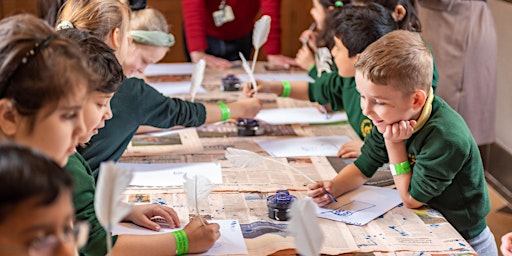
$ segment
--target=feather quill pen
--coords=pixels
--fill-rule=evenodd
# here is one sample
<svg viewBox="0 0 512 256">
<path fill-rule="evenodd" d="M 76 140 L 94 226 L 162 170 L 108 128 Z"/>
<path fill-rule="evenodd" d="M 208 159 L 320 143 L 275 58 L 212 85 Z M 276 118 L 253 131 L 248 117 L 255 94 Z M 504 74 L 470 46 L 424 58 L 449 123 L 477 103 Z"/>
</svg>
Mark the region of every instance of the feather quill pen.
<svg viewBox="0 0 512 256">
<path fill-rule="evenodd" d="M 111 233 L 113 226 L 121 221 L 132 209 L 132 205 L 127 203 L 122 202 L 121 195 L 131 181 L 133 176 L 132 170 L 121 168 L 115 165 L 113 161 L 100 164 L 100 172 L 97 184 L 94 202 L 94 206 L 97 218 L 101 225 L 107 232 L 106 241 L 107 239 L 107 251 L 111 256 L 112 246 L 112 237 Z"/>
<path fill-rule="evenodd" d="M 253 89 L 254 87 L 254 96 L 258 95 L 257 94 L 257 85 L 255 80 L 254 75 L 249 66 L 246 59 L 245 58 L 241 52 L 239 52 L 240 57 L 242 61 L 242 65 L 244 69 L 248 75 L 250 82 L 252 86 Z"/>
<path fill-rule="evenodd" d="M 286 163 L 281 162 L 269 157 L 265 157 L 253 152 L 246 150 L 238 149 L 230 147 L 225 150 L 225 156 L 231 163 L 234 167 L 244 168 L 256 166 L 266 161 L 277 163 L 286 167 L 288 167 L 295 172 L 300 175 L 307 179 L 310 183 L 315 183 L 316 181 L 301 171 L 294 167 Z M 337 202 L 336 198 L 326 190 L 324 188 L 324 191 L 329 197 L 333 202 Z"/>
<path fill-rule="evenodd" d="M 302 199 L 292 202 L 289 214 L 290 218 L 290 222 L 288 226 L 289 231 L 295 236 L 295 241 L 296 249 L 300 255 L 309 256 L 316 256 L 320 255 L 320 252 L 324 239 L 323 233 L 316 219 L 316 215 L 314 203 L 311 198 L 307 197 Z"/>
<path fill-rule="evenodd" d="M 267 41 L 270 30 L 271 22 L 271 18 L 267 15 L 263 15 L 255 24 L 254 26 L 252 38 L 252 42 L 255 49 L 255 53 L 254 53 L 251 71 L 254 72 L 255 68 L 256 61 L 258 56 L 259 50 L 262 46 Z"/>
<path fill-rule="evenodd" d="M 200 215 L 199 208 L 199 203 L 208 197 L 208 196 L 212 191 L 214 186 L 209 179 L 201 175 L 197 175 L 190 177 L 186 174 L 184 176 L 185 181 L 184 184 L 184 189 L 189 207 L 194 207 L 197 215 L 201 221 L 202 225 L 206 225 L 205 224 Z"/>
<path fill-rule="evenodd" d="M 332 56 L 330 53 L 329 49 L 327 47 L 323 47 L 318 49 L 315 55 L 315 63 L 317 71 L 317 76 L 320 77 L 324 71 L 329 73 L 333 71 L 331 69 L 332 61 Z"/>
<path fill-rule="evenodd" d="M 205 67 L 206 67 L 206 63 L 204 59 L 201 59 L 195 64 L 193 74 L 192 72 L 191 83 L 190 92 L 191 98 L 191 102 L 194 102 L 196 94 L 198 89 L 201 85 L 204 77 Z"/>
</svg>

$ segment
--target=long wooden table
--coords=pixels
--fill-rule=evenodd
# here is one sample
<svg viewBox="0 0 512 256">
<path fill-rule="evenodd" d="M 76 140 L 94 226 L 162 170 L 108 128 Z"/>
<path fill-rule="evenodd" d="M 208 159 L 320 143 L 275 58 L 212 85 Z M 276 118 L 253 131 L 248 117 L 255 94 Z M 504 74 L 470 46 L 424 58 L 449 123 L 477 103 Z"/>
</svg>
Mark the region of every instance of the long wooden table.
<svg viewBox="0 0 512 256">
<path fill-rule="evenodd" d="M 168 163 L 219 162 L 222 167 L 223 184 L 219 184 L 208 198 L 208 202 L 204 209 L 204 213 L 214 219 L 237 219 L 240 223 L 250 255 L 295 255 L 294 238 L 286 232 L 286 222 L 269 219 L 266 198 L 280 189 L 286 189 L 298 198 L 305 197 L 307 179 L 279 165 L 268 164 L 251 168 L 235 168 L 224 158 L 224 152 L 227 147 L 233 147 L 250 150 L 268 156 L 253 140 L 305 136 L 346 135 L 355 140 L 359 139 L 348 124 L 322 125 L 265 125 L 265 134 L 260 136 L 237 136 L 235 123 L 231 121 L 201 127 L 184 129 L 170 135 L 156 138 L 152 136 L 137 136 L 120 162 L 145 163 Z M 384 215 L 363 226 L 356 226 L 319 218 L 318 219 L 326 238 L 321 253 L 332 255 L 344 254 L 363 255 L 470 255 L 475 253 L 471 247 L 437 211 L 426 207 L 415 210 L 408 209 L 400 205 Z M 182 187 L 131 187 L 127 192 L 128 200 L 137 203 L 160 203 L 174 208 L 182 219 L 187 219 L 189 213 Z M 297 168 L 316 180 L 331 179 L 346 164 L 353 160 L 331 157 L 303 157 L 299 158 L 275 158 Z M 239 92 L 224 92 L 220 90 L 221 79 L 228 74 L 242 74 L 243 70 L 238 67 L 230 70 L 207 70 L 203 84 L 209 93 L 195 96 L 198 101 L 211 102 L 221 101 L 228 102 L 245 97 Z M 264 108 L 313 106 L 310 102 L 279 98 L 274 95 L 259 94 L 265 103 Z M 272 74 L 259 63 L 255 73 Z M 144 144 L 166 144 L 164 145 L 146 145 Z M 189 95 L 176 95 L 185 98 Z M 166 79 L 159 76 L 157 80 Z M 148 79 L 155 81 L 155 77 Z"/>
</svg>

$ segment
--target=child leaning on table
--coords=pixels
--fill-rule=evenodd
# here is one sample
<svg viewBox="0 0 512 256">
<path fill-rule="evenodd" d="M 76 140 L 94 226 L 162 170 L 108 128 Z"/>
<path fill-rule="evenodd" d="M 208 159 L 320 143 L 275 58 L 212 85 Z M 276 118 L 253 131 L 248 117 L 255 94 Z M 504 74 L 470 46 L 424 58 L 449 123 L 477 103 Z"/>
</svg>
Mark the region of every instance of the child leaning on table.
<svg viewBox="0 0 512 256">
<path fill-rule="evenodd" d="M 490 212 L 490 203 L 484 175 L 484 171 L 477 145 L 463 119 L 441 99 L 433 95 L 431 84 L 433 71 L 432 56 L 419 34 L 406 31 L 398 30 L 385 35 L 366 49 L 355 64 L 357 89 L 361 96 L 361 106 L 363 113 L 371 119 L 374 126 L 366 138 L 359 157 L 353 163 L 342 169 L 334 179 L 309 185 L 308 193 L 318 205 L 322 206 L 331 202 L 324 192 L 324 188 L 335 196 L 339 196 L 362 185 L 383 164 L 389 162 L 397 190 L 405 206 L 409 208 L 417 208 L 426 204 L 442 213 L 443 215 L 480 255 L 497 255 L 497 250 L 493 235 L 487 226 L 485 217 Z"/>
<path fill-rule="evenodd" d="M 86 223 L 74 221 L 73 206 L 71 202 L 72 196 L 72 179 L 63 169 L 52 160 L 38 151 L 13 143 L 0 143 L 0 195 L 1 199 L 0 204 L 0 255 L 76 255 L 76 248 L 86 242 L 88 230 Z"/>
<path fill-rule="evenodd" d="M 95 136 L 91 140 L 86 147 L 79 147 L 78 150 L 87 161 L 96 175 L 101 162 L 110 160 L 117 161 L 124 152 L 140 125 L 146 125 L 161 128 L 168 128 L 176 126 L 182 126 L 193 127 L 238 117 L 254 117 L 262 107 L 262 101 L 258 99 L 245 99 L 229 103 L 208 104 L 194 103 L 175 98 L 166 97 L 140 79 L 134 78 L 124 79 L 118 91 L 112 99 L 111 103 L 113 118 L 107 121 L 105 127 Z M 128 34 L 130 15 L 130 10 L 127 5 L 118 0 L 67 0 L 60 11 L 57 28 L 72 27 L 86 31 L 101 39 L 116 51 L 116 57 L 121 64 L 128 54 L 128 44 L 131 38 Z"/>
<path fill-rule="evenodd" d="M 123 77 L 123 70 L 116 58 L 112 49 L 99 39 L 86 32 L 75 29 L 65 29 L 57 32 L 61 35 L 77 43 L 84 54 L 90 68 L 102 78 L 93 91 L 88 94 L 84 106 L 85 134 L 79 138 L 79 142 L 83 144 L 88 142 L 105 124 L 105 120 L 112 118 L 112 113 L 110 107 L 110 100 L 121 84 Z M 91 227 L 88 244 L 80 250 L 80 255 L 106 255 L 106 237 L 108 235 L 99 222 L 94 209 L 95 187 L 95 181 L 92 171 L 87 163 L 80 154 L 77 152 L 69 158 L 66 169 L 74 179 L 76 186 L 73 193 L 76 216 L 78 220 L 88 221 Z M 177 248 L 174 234 L 161 234 L 153 236 L 146 236 L 126 235 L 114 236 L 115 244 L 113 248 L 114 254 L 127 255 L 131 253 L 136 254 L 149 249 L 148 245 L 152 245 L 151 250 L 155 255 L 162 254 L 171 255 L 184 248 Z M 162 216 L 171 228 L 180 227 L 179 219 L 175 211 L 171 208 L 155 204 L 135 205 L 124 220 L 158 231 L 161 227 L 156 223 L 150 220 L 151 217 Z M 203 227 L 197 219 L 190 224 L 184 227 L 183 231 L 189 242 L 188 252 L 195 253 L 202 252 L 210 248 L 219 236 L 218 229 L 218 224 L 209 224 Z"/>
</svg>

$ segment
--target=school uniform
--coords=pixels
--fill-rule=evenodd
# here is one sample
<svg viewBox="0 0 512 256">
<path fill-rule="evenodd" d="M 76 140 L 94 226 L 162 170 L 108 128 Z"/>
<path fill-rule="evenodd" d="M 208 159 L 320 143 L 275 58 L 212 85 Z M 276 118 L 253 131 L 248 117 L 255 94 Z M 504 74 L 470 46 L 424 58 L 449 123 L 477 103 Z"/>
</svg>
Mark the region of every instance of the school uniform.
<svg viewBox="0 0 512 256">
<path fill-rule="evenodd" d="M 91 141 L 84 147 L 79 147 L 78 150 L 82 156 L 86 159 L 92 169 L 95 176 L 97 177 L 100 163 L 109 160 L 117 161 L 124 152 L 140 125 L 146 125 L 161 128 L 168 128 L 179 125 L 188 127 L 203 125 L 206 119 L 206 111 L 204 105 L 200 103 L 194 103 L 164 96 L 142 80 L 137 78 L 125 78 L 117 93 L 113 97 L 111 101 L 111 107 L 113 115 L 111 119 L 106 121 L 105 126 L 99 130 L 98 134 L 92 137 Z"/>
<path fill-rule="evenodd" d="M 410 195 L 417 201 L 427 204 L 441 213 L 465 239 L 469 240 L 479 235 L 486 227 L 486 217 L 490 210 L 490 204 L 482 162 L 477 145 L 462 117 L 443 100 L 431 94 L 417 123 L 417 127 L 411 137 L 405 141 L 409 161 L 412 167 L 412 176 L 409 191 Z M 361 150 L 361 154 L 354 163 L 366 177 L 370 177 L 374 175 L 378 167 L 388 162 L 388 155 L 382 135 L 375 126 L 366 137 L 364 145 Z M 428 111 L 430 105 L 431 109 L 430 115 Z"/>
<path fill-rule="evenodd" d="M 78 153 L 76 153 L 68 158 L 68 162 L 65 168 L 68 172 L 74 181 L 73 198 L 73 203 L 75 210 L 75 216 L 78 221 L 88 221 L 90 228 L 88 242 L 79 252 L 81 256 L 107 255 L 106 238 L 107 234 L 97 219 L 94 208 L 94 200 L 96 187 L 94 177 L 91 169 L 83 157 Z M 115 243 L 117 236 L 113 236 L 113 242 Z"/>
<path fill-rule="evenodd" d="M 420 0 L 418 6 L 419 16 L 422 26 L 422 35 L 432 46 L 436 61 L 440 69 L 439 81 L 441 86 L 437 94 L 442 98 L 464 118 L 478 145 L 491 144 L 495 139 L 495 125 L 497 74 L 497 38 L 492 15 L 485 1 L 473 0 Z"/>
<path fill-rule="evenodd" d="M 309 83 L 308 88 L 309 98 L 311 102 L 316 102 L 322 105 L 329 105 L 333 111 L 344 110 L 347 115 L 349 123 L 354 130 L 358 135 L 363 140 L 373 127 L 371 120 L 367 117 L 363 115 L 360 104 L 360 95 L 356 88 L 355 78 L 351 77 L 347 78 L 339 76 L 338 71 L 335 65 L 333 65 L 332 72 L 329 73 L 325 72 L 313 82 Z M 437 88 L 437 69 L 434 63 L 434 71 L 432 83 L 435 93 L 435 88 Z M 309 76 L 316 75 L 316 68 L 312 68 L 309 72 Z"/>
</svg>

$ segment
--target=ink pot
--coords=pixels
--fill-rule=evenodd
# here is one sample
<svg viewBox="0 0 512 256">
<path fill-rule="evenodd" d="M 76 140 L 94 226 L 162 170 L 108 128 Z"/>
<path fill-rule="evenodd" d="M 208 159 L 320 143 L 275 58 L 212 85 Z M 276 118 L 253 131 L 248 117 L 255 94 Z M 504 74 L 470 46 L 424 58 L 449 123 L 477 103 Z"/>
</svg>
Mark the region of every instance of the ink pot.
<svg viewBox="0 0 512 256">
<path fill-rule="evenodd" d="M 267 199 L 267 203 L 269 214 L 269 218 L 280 221 L 285 221 L 289 219 L 287 215 L 289 211 L 291 204 L 296 198 L 295 196 L 289 194 L 288 190 L 278 190 L 275 195 L 270 195 Z"/>
<path fill-rule="evenodd" d="M 221 79 L 222 85 L 222 90 L 225 91 L 238 91 L 240 88 L 241 87 L 241 83 L 239 79 L 234 75 L 232 74 L 230 74 L 225 77 Z"/>
<path fill-rule="evenodd" d="M 238 136 L 252 136 L 261 135 L 265 132 L 262 126 L 260 126 L 260 122 L 258 120 L 250 118 L 239 118 L 236 120 L 236 124 L 238 132 Z"/>
</svg>

